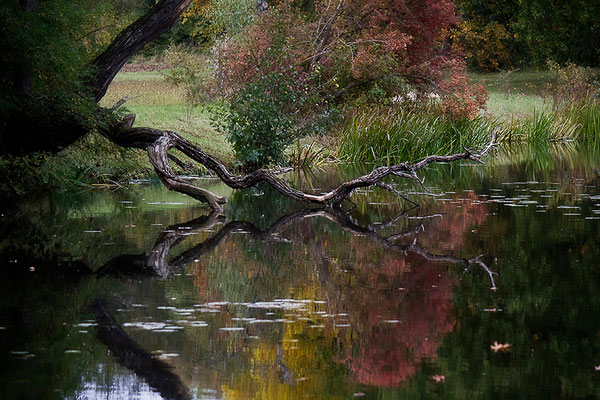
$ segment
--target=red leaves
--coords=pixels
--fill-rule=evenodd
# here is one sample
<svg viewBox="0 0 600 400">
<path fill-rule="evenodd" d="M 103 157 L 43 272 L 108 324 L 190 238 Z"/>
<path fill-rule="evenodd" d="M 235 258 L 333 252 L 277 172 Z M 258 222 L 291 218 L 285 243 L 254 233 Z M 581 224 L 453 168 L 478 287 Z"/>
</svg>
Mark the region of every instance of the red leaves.
<svg viewBox="0 0 600 400">
<path fill-rule="evenodd" d="M 338 98 L 338 92 L 346 87 L 357 88 L 345 93 L 344 101 L 351 100 L 350 96 L 361 96 L 375 84 L 380 85 L 390 98 L 403 89 L 398 83 L 404 79 L 412 82 L 418 91 L 420 86 L 430 93 L 431 86 L 439 88 L 442 111 L 452 119 L 472 118 L 477 115 L 488 97 L 483 87 L 468 85 L 464 63 L 445 41 L 449 28 L 458 21 L 454 2 L 450 0 L 334 0 L 317 3 L 313 18 L 302 17 L 291 1 L 282 1 L 260 17 L 257 22 L 243 33 L 241 40 L 227 43 L 222 51 L 223 85 L 234 91 L 243 84 L 254 80 L 258 75 L 267 72 L 291 73 L 301 86 L 310 90 L 322 98 Z M 384 79 L 388 86 L 381 86 Z"/>
</svg>

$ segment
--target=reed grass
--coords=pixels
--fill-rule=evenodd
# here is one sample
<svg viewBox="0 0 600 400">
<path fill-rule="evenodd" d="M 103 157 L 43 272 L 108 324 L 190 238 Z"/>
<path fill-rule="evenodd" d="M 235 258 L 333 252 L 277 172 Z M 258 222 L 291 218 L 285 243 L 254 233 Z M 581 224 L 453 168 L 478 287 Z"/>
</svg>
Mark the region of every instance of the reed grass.
<svg viewBox="0 0 600 400">
<path fill-rule="evenodd" d="M 456 122 L 448 120 L 441 116 L 432 116 L 425 113 L 401 111 L 394 113 L 370 113 L 365 111 L 354 114 L 347 122 L 339 128 L 337 133 L 340 139 L 337 155 L 341 160 L 349 162 L 365 162 L 380 163 L 390 165 L 405 161 L 412 162 L 432 154 L 446 154 L 463 151 L 464 148 L 475 149 L 483 147 L 490 139 L 494 126 L 494 122 L 479 118 L 473 120 Z"/>
<path fill-rule="evenodd" d="M 480 117 L 467 121 L 452 121 L 440 116 L 423 112 L 400 111 L 395 113 L 370 112 L 364 111 L 355 114 L 343 125 L 338 129 L 339 141 L 337 155 L 342 161 L 377 163 L 390 165 L 405 161 L 413 162 L 431 154 L 444 155 L 464 151 L 464 147 L 476 151 L 489 142 L 493 129 L 498 128 L 497 142 L 505 146 L 524 144 L 534 145 L 561 142 L 575 142 L 590 147 L 600 147 L 600 105 L 598 101 L 591 100 L 571 105 L 566 109 L 554 111 L 550 109 L 534 112 L 530 118 L 516 118 L 509 121 L 498 118 Z"/>
</svg>

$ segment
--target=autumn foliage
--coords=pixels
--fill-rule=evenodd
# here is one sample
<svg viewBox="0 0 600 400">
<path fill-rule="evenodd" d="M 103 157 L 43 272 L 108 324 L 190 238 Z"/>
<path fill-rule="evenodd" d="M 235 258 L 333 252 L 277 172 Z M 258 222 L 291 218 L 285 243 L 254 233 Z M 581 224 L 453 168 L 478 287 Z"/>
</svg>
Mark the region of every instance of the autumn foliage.
<svg viewBox="0 0 600 400">
<path fill-rule="evenodd" d="M 220 49 L 221 87 L 234 92 L 266 73 L 275 71 L 293 76 L 294 91 L 313 101 L 306 102 L 307 109 L 334 105 L 361 104 L 374 98 L 369 93 L 377 92 L 379 101 L 387 101 L 403 93 L 416 92 L 424 95 L 433 92 L 439 94 L 442 111 L 456 119 L 473 117 L 486 101 L 484 88 L 470 86 L 466 81 L 464 61 L 451 49 L 446 40 L 448 29 L 458 21 L 454 2 L 449 0 L 414 1 L 410 0 L 339 0 L 315 2 L 314 12 L 303 12 L 294 6 L 294 1 L 281 1 L 264 13 L 238 38 L 224 42 Z"/>
</svg>

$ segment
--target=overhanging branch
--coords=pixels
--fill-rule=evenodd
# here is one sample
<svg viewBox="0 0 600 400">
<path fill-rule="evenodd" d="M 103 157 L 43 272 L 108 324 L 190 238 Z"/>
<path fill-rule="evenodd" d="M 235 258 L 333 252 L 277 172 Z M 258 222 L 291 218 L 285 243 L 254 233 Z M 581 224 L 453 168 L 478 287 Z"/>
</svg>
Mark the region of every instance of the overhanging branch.
<svg viewBox="0 0 600 400">
<path fill-rule="evenodd" d="M 193 160 L 203 165 L 221 179 L 225 184 L 234 189 L 245 189 L 262 182 L 268 184 L 281 194 L 291 199 L 308 203 L 320 204 L 337 207 L 357 189 L 376 185 L 388 190 L 396 191 L 390 186 L 382 183 L 383 179 L 391 175 L 414 179 L 422 183 L 416 172 L 433 163 L 445 163 L 461 160 L 469 160 L 482 163 L 482 157 L 493 147 L 497 129 L 493 132 L 490 142 L 480 153 L 475 153 L 467 149 L 463 152 L 445 156 L 431 155 L 414 164 L 402 163 L 386 167 L 382 166 L 374 169 L 369 173 L 342 183 L 329 192 L 318 195 L 304 192 L 293 187 L 270 171 L 265 169 L 259 169 L 243 175 L 236 175 L 229 171 L 227 167 L 175 132 L 142 127 L 138 128 L 128 128 L 106 133 L 107 137 L 117 144 L 122 146 L 146 149 L 160 179 L 168 188 L 185 194 L 209 204 L 213 210 L 221 210 L 221 206 L 226 200 L 206 190 L 179 179 L 170 167 L 168 152 L 170 148 L 175 148 Z"/>
</svg>

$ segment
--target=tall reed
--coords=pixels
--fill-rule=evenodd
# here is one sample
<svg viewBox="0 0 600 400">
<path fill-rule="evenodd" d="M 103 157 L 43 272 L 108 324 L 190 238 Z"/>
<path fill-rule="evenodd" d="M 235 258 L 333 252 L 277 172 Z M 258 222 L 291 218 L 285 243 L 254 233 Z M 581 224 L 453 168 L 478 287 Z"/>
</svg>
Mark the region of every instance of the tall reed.
<svg viewBox="0 0 600 400">
<path fill-rule="evenodd" d="M 475 150 L 484 146 L 489 140 L 494 127 L 493 121 L 487 121 L 481 118 L 468 121 L 451 121 L 442 117 L 419 112 L 409 112 L 401 110 L 396 112 L 359 112 L 355 114 L 343 125 L 338 129 L 337 133 L 340 139 L 337 154 L 340 159 L 351 162 L 366 162 L 381 163 L 389 165 L 405 161 L 415 161 L 431 154 L 443 155 L 462 151 L 466 148 Z"/>
</svg>

